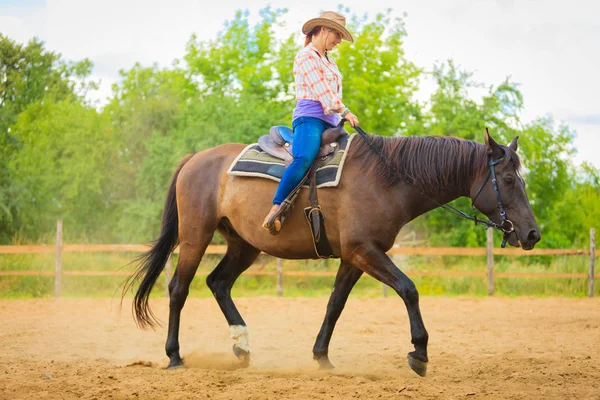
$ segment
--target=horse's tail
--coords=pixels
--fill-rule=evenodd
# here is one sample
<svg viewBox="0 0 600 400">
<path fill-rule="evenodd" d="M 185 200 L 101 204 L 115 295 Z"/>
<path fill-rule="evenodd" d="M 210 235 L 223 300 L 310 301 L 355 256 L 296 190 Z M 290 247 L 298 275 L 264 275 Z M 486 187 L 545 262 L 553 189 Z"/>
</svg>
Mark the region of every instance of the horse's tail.
<svg viewBox="0 0 600 400">
<path fill-rule="evenodd" d="M 151 249 L 133 261 L 139 264 L 135 271 L 128 277 L 123 289 L 121 302 L 126 293 L 132 287 L 135 282 L 142 281 L 135 295 L 132 307 L 132 311 L 137 325 L 141 328 L 153 327 L 159 323 L 149 306 L 149 297 L 152 289 L 165 266 L 169 256 L 178 244 L 178 212 L 176 198 L 176 183 L 178 175 L 185 164 L 192 158 L 193 153 L 183 158 L 172 176 L 163 212 L 160 236 L 153 243 Z"/>
</svg>

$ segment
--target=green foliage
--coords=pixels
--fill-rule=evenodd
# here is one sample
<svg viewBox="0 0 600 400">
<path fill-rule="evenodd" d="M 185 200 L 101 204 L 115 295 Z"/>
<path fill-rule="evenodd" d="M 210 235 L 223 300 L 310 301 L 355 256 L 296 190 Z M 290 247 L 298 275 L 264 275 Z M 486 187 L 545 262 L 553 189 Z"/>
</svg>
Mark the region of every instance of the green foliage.
<svg viewBox="0 0 600 400">
<path fill-rule="evenodd" d="M 485 127 L 489 127 L 497 139 L 511 140 L 517 131 L 509 125 L 518 121 L 518 113 L 522 108 L 522 96 L 516 84 L 507 80 L 501 83 L 498 87 L 490 86 L 479 103 L 469 97 L 469 92 L 473 90 L 482 89 L 483 85 L 472 80 L 472 74 L 462 70 L 450 59 L 447 63 L 435 65 L 432 74 L 437 84 L 437 89 L 433 94 L 430 101 L 431 105 L 429 112 L 425 116 L 426 123 L 423 133 L 430 135 L 449 135 L 482 142 Z"/>
<path fill-rule="evenodd" d="M 542 236 L 547 232 L 547 225 L 558 202 L 574 190 L 574 186 L 576 173 L 570 161 L 574 152 L 572 145 L 574 134 L 567 126 L 560 126 L 556 129 L 553 122 L 550 118 L 543 118 L 536 121 L 524 127 L 519 143 L 526 172 L 527 188 L 534 213 L 542 223 Z M 545 244 L 554 247 L 558 245 L 550 242 L 545 239 Z"/>
<path fill-rule="evenodd" d="M 286 10 L 267 8 L 261 11 L 262 20 L 254 27 L 250 26 L 248 20 L 248 12 L 237 11 L 232 21 L 225 23 L 226 30 L 220 34 L 216 40 L 209 42 L 200 42 L 194 35 L 188 44 L 188 52 L 185 57 L 192 74 L 197 75 L 200 79 L 201 87 L 204 92 L 232 95 L 243 93 L 250 94 L 267 101 L 275 99 L 282 93 L 287 93 L 292 64 L 288 57 L 297 51 L 291 40 L 287 40 L 280 44 L 276 42 L 273 29 L 278 17 L 284 14 Z"/>
<path fill-rule="evenodd" d="M 30 104 L 19 116 L 18 120 L 12 127 L 12 132 L 20 139 L 20 149 L 9 162 L 9 170 L 16 183 L 15 201 L 20 223 L 19 233 L 26 237 L 35 237 L 41 232 L 51 232 L 55 227 L 57 219 L 64 219 L 66 237 L 75 240 L 83 238 L 101 238 L 106 232 L 103 220 L 112 207 L 110 196 L 106 191 L 109 176 L 106 172 L 114 161 L 114 152 L 111 127 L 97 111 L 67 97 L 67 99 L 57 102 L 49 100 Z"/>
<path fill-rule="evenodd" d="M 77 63 L 67 63 L 61 59 L 60 54 L 47 51 L 39 39 L 34 38 L 25 46 L 17 43 L 0 33 L 0 242 L 7 242 L 18 231 L 21 221 L 20 206 L 18 196 L 20 190 L 18 178 L 11 174 L 8 162 L 16 156 L 21 146 L 21 138 L 11 128 L 16 122 L 22 112 L 31 104 L 46 101 L 60 101 L 79 93 L 82 97 L 77 97 L 77 101 L 83 101 L 83 96 L 87 90 L 95 88 L 94 83 L 86 83 L 85 79 L 89 74 L 92 66 L 88 59 Z"/>
<path fill-rule="evenodd" d="M 45 50 L 42 42 L 36 38 L 32 39 L 25 47 L 0 34 L 0 106 L 0 131 L 5 133 L 16 120 L 19 114 L 30 104 L 48 98 L 55 100 L 61 100 L 77 92 L 78 88 L 85 92 L 89 85 L 79 82 L 90 74 L 92 63 L 88 60 L 84 60 L 78 63 L 65 63 L 59 54 Z"/>
<path fill-rule="evenodd" d="M 589 227 L 596 227 L 597 232 L 600 213 L 600 171 L 588 164 L 583 164 L 578 172 L 577 179 L 562 195 L 555 198 L 555 202 L 548 204 L 548 213 L 547 222 L 543 228 L 544 242 L 545 247 L 587 247 L 589 243 Z M 545 198 L 542 198 L 545 205 Z"/>
<path fill-rule="evenodd" d="M 344 102 L 371 130 L 383 135 L 391 135 L 401 133 L 415 133 L 421 114 L 420 106 L 411 99 L 418 88 L 418 79 L 422 71 L 405 58 L 403 47 L 406 32 L 403 20 L 391 18 L 388 14 L 377 14 L 373 20 L 353 18 L 350 28 L 355 40 L 353 44 L 340 44 L 339 54 L 333 54 L 343 76 Z"/>
</svg>

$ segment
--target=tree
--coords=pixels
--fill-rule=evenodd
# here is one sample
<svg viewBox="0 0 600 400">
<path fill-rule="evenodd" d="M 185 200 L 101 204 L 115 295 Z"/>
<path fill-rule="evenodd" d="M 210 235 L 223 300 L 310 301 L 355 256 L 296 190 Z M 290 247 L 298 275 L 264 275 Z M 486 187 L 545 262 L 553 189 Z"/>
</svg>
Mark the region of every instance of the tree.
<svg viewBox="0 0 600 400">
<path fill-rule="evenodd" d="M 70 98 L 74 101 L 81 101 L 88 90 L 93 89 L 96 84 L 85 81 L 91 70 L 91 64 L 88 59 L 75 63 L 68 63 L 62 60 L 60 54 L 45 50 L 43 43 L 35 37 L 26 45 L 19 44 L 0 33 L 0 241 L 7 242 L 19 229 L 19 221 L 17 195 L 20 190 L 18 181 L 10 173 L 8 161 L 16 157 L 22 144 L 20 138 L 11 127 L 15 124 L 20 114 L 31 104 L 46 101 L 59 101 Z"/>
<path fill-rule="evenodd" d="M 563 125 L 556 127 L 551 118 L 547 117 L 537 120 L 525 126 L 522 133 L 522 138 L 519 143 L 527 178 L 527 189 L 534 212 L 537 218 L 544 223 L 550 216 L 554 204 L 561 199 L 565 192 L 570 189 L 575 181 L 575 172 L 572 166 L 571 161 L 574 151 L 572 145 L 574 134 L 571 129 Z"/>
<path fill-rule="evenodd" d="M 378 13 L 371 22 L 366 15 L 362 18 L 353 17 L 350 25 L 355 41 L 351 44 L 340 44 L 339 55 L 333 54 L 343 76 L 343 90 L 344 102 L 359 117 L 361 124 L 371 131 L 382 135 L 413 134 L 420 130 L 421 108 L 412 98 L 418 87 L 418 80 L 422 70 L 405 58 L 403 47 L 406 32 L 403 19 L 397 18 L 391 19 L 389 10 L 386 14 Z"/>
<path fill-rule="evenodd" d="M 588 163 L 584 164 L 576 170 L 572 171 L 575 178 L 571 178 L 568 185 L 560 188 L 558 192 L 552 195 L 549 202 L 544 197 L 540 197 L 537 205 L 545 208 L 544 223 L 542 227 L 543 243 L 544 247 L 575 247 L 579 248 L 589 246 L 589 228 L 597 226 L 597 222 L 600 218 L 600 171 Z M 556 178 L 550 181 L 555 183 Z"/>
<path fill-rule="evenodd" d="M 120 210 L 118 220 L 113 222 L 118 228 L 119 240 L 149 240 L 160 224 L 160 216 L 167 184 L 177 160 L 181 155 L 195 150 L 193 146 L 183 149 L 178 149 L 173 146 L 183 112 L 188 102 L 194 101 L 197 97 L 197 90 L 186 71 L 175 65 L 171 68 L 162 69 L 155 65 L 146 68 L 137 63 L 129 70 L 120 72 L 122 80 L 113 87 L 113 97 L 103 112 L 110 121 L 115 130 L 116 158 L 110 169 L 109 191 L 115 199 L 115 206 Z"/>
<path fill-rule="evenodd" d="M 61 101 L 48 101 L 32 103 L 20 115 L 12 130 L 21 143 L 20 151 L 8 162 L 10 173 L 18 184 L 18 190 L 15 197 L 20 224 L 19 232 L 26 238 L 36 238 L 54 232 L 56 219 L 63 219 L 68 228 L 65 232 L 67 238 L 98 240 L 113 229 L 105 224 L 113 207 L 110 193 L 106 193 L 106 181 L 111 176 L 107 172 L 115 161 L 111 125 L 95 109 L 68 98 Z"/>
</svg>

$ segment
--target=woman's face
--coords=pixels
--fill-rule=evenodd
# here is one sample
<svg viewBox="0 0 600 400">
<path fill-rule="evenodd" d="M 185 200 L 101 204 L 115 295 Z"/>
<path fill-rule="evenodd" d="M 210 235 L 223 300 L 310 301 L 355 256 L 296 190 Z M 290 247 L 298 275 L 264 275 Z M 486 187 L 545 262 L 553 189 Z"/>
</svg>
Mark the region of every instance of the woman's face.
<svg viewBox="0 0 600 400">
<path fill-rule="evenodd" d="M 325 41 L 325 47 L 327 51 L 330 51 L 341 42 L 342 38 L 342 34 L 332 29 L 327 28 L 323 28 L 323 30 L 321 34 Z"/>
</svg>

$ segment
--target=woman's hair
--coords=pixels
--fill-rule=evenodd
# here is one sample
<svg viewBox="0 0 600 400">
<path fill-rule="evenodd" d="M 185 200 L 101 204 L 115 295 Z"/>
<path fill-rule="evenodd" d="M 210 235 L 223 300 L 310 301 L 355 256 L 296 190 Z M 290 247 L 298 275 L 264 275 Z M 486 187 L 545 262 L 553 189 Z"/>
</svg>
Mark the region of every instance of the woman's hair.
<svg viewBox="0 0 600 400">
<path fill-rule="evenodd" d="M 321 27 L 322 26 L 318 26 L 316 27 L 306 35 L 305 39 L 305 43 L 304 45 L 305 47 L 309 45 L 307 44 L 310 44 L 314 35 L 315 35 L 320 31 Z"/>
</svg>

